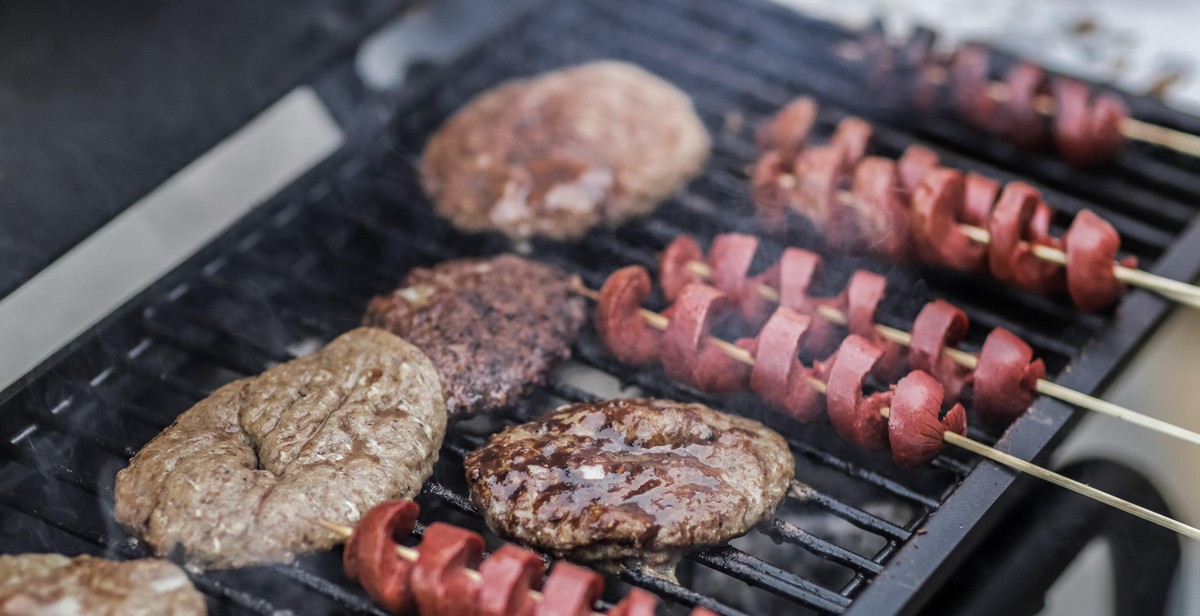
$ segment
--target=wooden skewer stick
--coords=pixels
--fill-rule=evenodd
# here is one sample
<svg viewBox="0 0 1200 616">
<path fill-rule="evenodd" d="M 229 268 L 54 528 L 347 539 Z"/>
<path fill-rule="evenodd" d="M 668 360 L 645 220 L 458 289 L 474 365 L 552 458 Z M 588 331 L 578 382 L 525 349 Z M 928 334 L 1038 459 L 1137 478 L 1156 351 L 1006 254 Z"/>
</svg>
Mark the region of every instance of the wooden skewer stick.
<svg viewBox="0 0 1200 616">
<path fill-rule="evenodd" d="M 353 532 L 353 528 L 335 523 L 325 520 L 312 520 L 315 522 L 344 538 L 349 538 Z M 396 554 L 401 558 L 409 562 L 416 562 L 419 557 L 419 550 L 400 545 L 396 545 Z M 464 573 L 468 578 L 477 583 L 482 582 L 482 577 L 478 571 L 470 569 L 465 569 Z M 543 594 L 534 590 L 529 590 L 528 595 L 536 602 L 541 602 L 543 599 Z M 590 612 L 591 616 L 604 616 L 594 611 Z"/>
<path fill-rule="evenodd" d="M 1200 136 L 1138 120 L 1130 117 L 1124 117 L 1119 130 L 1126 138 L 1154 144 L 1193 156 L 1200 157 Z M 943 66 L 927 66 L 922 69 L 922 75 L 925 80 L 935 85 L 945 85 L 949 80 L 948 70 Z M 1033 108 L 1039 113 L 1046 116 L 1055 116 L 1057 109 L 1057 102 L 1050 94 L 1040 94 L 1034 100 Z M 1010 99 L 1010 90 L 1007 83 L 998 81 L 989 82 L 987 90 L 988 97 L 1002 103 Z M 865 59 L 865 51 L 859 46 L 847 46 L 842 47 L 840 55 L 848 60 L 861 61 Z"/>
<path fill-rule="evenodd" d="M 1200 445 L 1200 433 L 1192 431 L 1054 383 L 1045 379 L 1039 379 L 1036 386 L 1038 392 L 1081 408 L 1110 416 L 1170 436 Z M 877 323 L 874 328 L 886 339 L 903 346 L 911 346 L 911 333 Z M 959 365 L 973 370 L 979 361 L 976 356 L 961 350 L 947 347 L 943 352 Z M 833 306 L 823 305 L 816 309 L 818 316 L 839 325 L 848 325 L 848 315 Z M 757 284 L 755 290 L 759 296 L 771 302 L 779 303 L 779 294 L 776 289 L 764 284 Z M 692 260 L 688 265 L 689 271 L 710 280 L 714 274 L 707 264 Z"/>
<path fill-rule="evenodd" d="M 1183 282 L 1167 278 L 1138 269 L 1126 267 L 1118 263 L 1114 263 L 1114 274 L 1117 279 L 1128 284 L 1152 290 L 1172 300 L 1195 309 L 1200 309 L 1200 287 Z M 1049 246 L 1020 242 L 1029 247 L 1033 255 L 1046 261 L 1066 266 L 1066 252 Z M 961 223 L 957 223 L 960 230 L 974 241 L 985 245 L 990 243 L 990 234 L 986 229 Z M 838 201 L 847 205 L 857 203 L 857 197 L 849 191 L 841 190 L 835 194 Z M 779 178 L 780 185 L 788 188 L 796 186 L 797 178 L 789 174 L 782 174 Z"/>
<path fill-rule="evenodd" d="M 1133 268 L 1114 263 L 1114 274 L 1117 279 L 1125 283 L 1153 290 L 1173 300 L 1194 308 L 1200 308 L 1200 288 L 1192 285 Z M 1066 254 L 1062 250 L 1046 245 L 1034 244 L 1029 246 L 1033 254 L 1043 260 L 1066 266 L 1067 261 Z M 984 228 L 959 223 L 959 228 L 971 239 L 982 244 L 990 244 L 990 233 Z"/>
<path fill-rule="evenodd" d="M 1164 527 L 1193 539 L 1200 540 L 1200 529 L 1191 526 L 1054 472 L 953 432 L 945 431 L 942 438 L 948 443 L 978 454 L 998 463 L 1047 481 Z M 729 357 L 744 364 L 754 366 L 755 360 L 749 352 L 729 342 L 710 336 L 708 341 L 719 348 Z M 656 328 L 665 330 L 669 321 L 663 315 L 641 308 L 642 317 L 647 317 L 647 312 L 655 318 L 646 318 L 647 323 Z M 585 287 L 580 280 L 575 279 L 572 286 L 576 292 L 594 300 L 598 298 L 598 292 Z M 805 381 L 815 390 L 822 394 L 826 393 L 826 384 L 810 375 Z M 889 417 L 890 409 L 884 406 L 879 412 L 885 417 Z"/>
</svg>

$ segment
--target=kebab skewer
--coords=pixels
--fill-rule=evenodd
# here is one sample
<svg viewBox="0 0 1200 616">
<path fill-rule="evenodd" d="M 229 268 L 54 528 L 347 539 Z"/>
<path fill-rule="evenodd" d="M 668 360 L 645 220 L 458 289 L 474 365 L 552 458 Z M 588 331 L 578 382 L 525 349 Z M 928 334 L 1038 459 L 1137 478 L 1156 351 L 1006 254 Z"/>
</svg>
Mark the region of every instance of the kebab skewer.
<svg viewBox="0 0 1200 616">
<path fill-rule="evenodd" d="M 687 285 L 666 316 L 640 307 L 650 291 L 649 275 L 637 265 L 616 271 L 598 293 L 578 283 L 575 291 L 597 301 L 596 323 L 601 339 L 618 360 L 636 366 L 659 361 L 672 377 L 687 375 L 690 383 L 708 391 L 728 391 L 745 382 L 768 403 L 800 421 L 811 421 L 820 415 L 825 404 L 832 424 L 841 436 L 872 450 L 890 444 L 897 464 L 917 465 L 934 459 L 945 442 L 1084 495 L 1199 541 L 1200 530 L 1000 451 L 966 437 L 966 413 L 958 403 L 942 417 L 943 392 L 937 381 L 918 370 L 899 380 L 891 391 L 862 395 L 862 385 L 883 352 L 863 336 L 848 335 L 830 361 L 804 367 L 797 358 L 810 318 L 780 306 L 754 339 L 744 339 L 735 344 L 709 335 L 708 327 L 719 302 L 727 300 L 722 292 L 704 285 Z"/>
<path fill-rule="evenodd" d="M 530 616 L 545 614 L 600 615 L 590 609 L 603 591 L 603 578 L 588 569 L 564 562 L 557 562 L 543 586 L 544 562 L 534 553 L 509 543 L 484 559 L 484 538 L 476 533 L 439 521 L 428 526 L 418 547 L 412 548 L 398 544 L 398 539 L 409 535 L 415 526 L 420 506 L 409 500 L 389 500 L 375 506 L 353 528 L 320 519 L 318 523 L 346 540 L 343 558 L 346 576 L 361 583 L 371 597 L 391 613 L 429 616 L 471 614 L 482 616 Z M 651 616 L 656 612 L 657 600 L 651 593 L 635 588 L 607 614 L 619 616 Z M 712 611 L 696 606 L 691 616 L 714 616 Z"/>
<path fill-rule="evenodd" d="M 1111 225 L 1089 210 L 1079 212 L 1062 238 L 1049 234 L 1053 213 L 1035 188 L 1018 180 L 1003 186 L 990 178 L 939 166 L 939 157 L 925 146 L 911 145 L 897 161 L 866 155 L 873 128 L 854 116 L 842 119 L 827 145 L 809 147 L 808 141 L 816 116 L 816 103 L 802 97 L 783 108 L 760 128 L 758 135 L 759 158 L 753 172 L 752 193 L 758 216 L 766 229 L 782 228 L 791 209 L 808 219 L 833 249 L 850 253 L 870 252 L 899 261 L 915 260 L 960 270 L 988 272 L 999 280 L 1039 293 L 1068 293 L 1079 308 L 1090 311 L 1106 310 L 1119 299 L 1125 283 L 1153 290 L 1177 302 L 1200 309 L 1200 288 L 1139 270 L 1133 257 L 1116 262 L 1121 237 Z"/>
<path fill-rule="evenodd" d="M 807 289 L 820 272 L 821 257 L 794 247 L 787 248 L 778 262 L 757 276 L 750 276 L 749 269 L 760 244 L 756 237 L 728 232 L 715 237 L 707 256 L 691 236 L 681 234 L 661 253 L 659 273 L 664 298 L 672 302 L 685 285 L 691 282 L 707 282 L 728 295 L 745 318 L 757 326 L 772 305 L 783 305 L 818 319 L 810 327 L 818 334 L 809 340 L 830 339 L 829 330 L 840 325 L 881 345 L 886 353 L 879 365 L 880 377 L 890 381 L 900 364 L 899 347 L 910 347 L 911 364 L 938 378 L 953 400 L 963 384 L 964 371 L 945 364 L 952 363 L 968 372 L 978 369 L 980 357 L 955 348 L 955 343 L 966 333 L 967 315 L 943 300 L 928 302 L 918 316 L 910 333 L 875 322 L 875 315 L 886 288 L 886 279 L 861 269 L 853 274 L 843 292 L 830 298 L 812 298 Z M 1085 409 L 1106 415 L 1200 445 L 1200 434 L 1045 380 L 1039 373 L 1031 388 L 1022 392 L 1022 401 L 1041 393 Z M 1025 353 L 1025 346 L 1009 340 L 1016 337 L 1005 330 L 990 347 L 992 354 L 1002 349 Z M 989 408 L 992 397 L 1003 395 L 985 378 L 983 407 Z M 1024 410 L 1008 407 L 1000 419 L 1010 418 Z M 831 350 L 827 341 L 816 343 L 820 352 Z"/>
<path fill-rule="evenodd" d="M 1109 92 L 1098 92 L 1085 82 L 1059 75 L 1049 75 L 1038 65 L 1029 61 L 1016 62 L 1002 80 L 991 80 L 992 53 L 980 43 L 966 43 L 948 54 L 934 51 L 935 36 L 931 30 L 919 29 L 906 41 L 896 46 L 887 43 L 880 23 L 863 31 L 858 42 L 841 45 L 836 53 L 845 59 L 871 65 L 870 77 L 874 86 L 899 96 L 916 109 L 932 112 L 940 100 L 950 100 L 960 117 L 968 123 L 1026 149 L 1053 149 L 1069 164 L 1084 168 L 1110 162 L 1120 154 L 1128 140 L 1144 141 L 1192 156 L 1200 156 L 1200 136 L 1132 118 L 1120 98 Z"/>
</svg>

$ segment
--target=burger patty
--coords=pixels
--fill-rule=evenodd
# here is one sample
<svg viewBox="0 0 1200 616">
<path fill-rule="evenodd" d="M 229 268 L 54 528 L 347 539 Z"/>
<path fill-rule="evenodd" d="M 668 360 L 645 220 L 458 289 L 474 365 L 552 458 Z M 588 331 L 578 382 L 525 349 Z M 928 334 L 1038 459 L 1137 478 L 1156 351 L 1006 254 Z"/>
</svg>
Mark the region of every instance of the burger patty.
<svg viewBox="0 0 1200 616">
<path fill-rule="evenodd" d="M 497 230 L 517 240 L 541 235 L 560 240 L 579 238 L 597 224 L 615 225 L 631 217 L 645 215 L 704 166 L 711 142 L 687 95 L 667 82 L 631 64 L 608 61 L 585 64 L 503 84 L 481 94 L 456 113 L 430 138 L 421 161 L 421 183 L 435 203 L 436 211 L 459 228 L 473 232 Z"/>
<path fill-rule="evenodd" d="M 507 406 L 545 380 L 546 374 L 557 362 L 569 356 L 571 346 L 586 317 L 584 300 L 571 291 L 568 275 L 553 267 L 508 254 L 486 260 L 467 259 L 445 262 L 434 267 L 413 269 L 405 278 L 400 289 L 371 301 L 363 321 L 367 325 L 383 328 L 405 338 L 427 354 L 440 373 L 449 417 L 458 418 Z"/>
<path fill-rule="evenodd" d="M 794 460 L 782 437 L 754 420 L 719 413 L 703 405 L 651 399 L 627 399 L 568 405 L 539 420 L 506 429 L 464 460 L 471 497 L 493 530 L 556 555 L 589 563 L 610 572 L 638 562 L 655 574 L 670 578 L 682 551 L 695 547 L 720 544 L 743 534 L 759 522 L 770 519 L 794 477 Z"/>
<path fill-rule="evenodd" d="M 0 614 L 7 616 L 62 615 L 97 616 L 192 616 L 206 614 L 205 600 L 178 566 L 163 560 L 151 559 L 120 562 L 83 555 L 72 559 L 59 554 L 25 554 L 21 555 L 0 555 Z"/>
<path fill-rule="evenodd" d="M 312 520 L 324 519 L 351 526 L 370 508 L 384 499 L 413 497 L 430 474 L 445 432 L 446 414 L 436 369 L 416 347 L 383 330 L 361 328 L 342 335 L 317 352 L 272 368 L 261 375 L 229 383 L 192 407 L 142 449 L 116 477 L 116 520 L 164 555 L 180 547 L 188 563 L 198 567 L 223 568 L 292 561 L 298 553 L 328 549 L 342 540 Z"/>
</svg>

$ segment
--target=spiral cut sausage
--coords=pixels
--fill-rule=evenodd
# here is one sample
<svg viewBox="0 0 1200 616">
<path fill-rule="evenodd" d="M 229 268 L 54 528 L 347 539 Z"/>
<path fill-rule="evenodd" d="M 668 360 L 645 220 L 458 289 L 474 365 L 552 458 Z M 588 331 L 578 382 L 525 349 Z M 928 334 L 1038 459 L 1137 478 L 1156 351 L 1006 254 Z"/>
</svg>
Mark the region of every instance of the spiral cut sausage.
<svg viewBox="0 0 1200 616">
<path fill-rule="evenodd" d="M 649 276 L 643 268 L 630 266 L 619 270 L 610 276 L 603 288 L 597 306 L 595 324 L 598 333 L 607 346 L 618 349 L 614 354 L 620 362 L 632 365 L 641 365 L 650 363 L 657 359 L 657 351 L 662 335 L 660 331 L 649 326 L 639 312 L 639 308 L 652 291 L 652 284 Z"/>
<path fill-rule="evenodd" d="M 1120 242 L 1115 230 L 1087 209 L 1076 216 L 1066 236 L 1076 235 L 1074 259 L 1068 258 L 1066 266 L 1039 258 L 1036 246 L 1064 250 L 1068 241 L 1050 235 L 1054 214 L 1036 188 L 1017 180 L 1003 185 L 993 179 L 940 166 L 937 154 L 921 145 L 910 145 L 896 162 L 867 154 L 871 130 L 864 121 L 849 116 L 842 120 L 827 145 L 806 148 L 796 140 L 811 133 L 811 122 L 796 130 L 797 120 L 785 117 L 816 108 L 811 99 L 801 99 L 764 124 L 759 134 L 760 156 L 754 171 L 752 194 L 760 221 L 768 230 L 785 228 L 789 210 L 801 214 L 824 236 L 830 248 L 848 254 L 873 253 L 898 262 L 913 260 L 959 270 L 989 273 L 1001 281 L 1039 293 L 1053 294 L 1067 291 L 1080 309 L 1104 311 L 1119 299 L 1121 288 L 1111 272 Z M 1015 98 L 1003 110 L 981 110 L 1004 124 L 1014 139 L 1034 139 L 1048 121 L 1032 107 L 1041 89 L 1037 68 L 1027 64 L 1014 74 L 1009 87 Z M 736 248 L 741 259 L 721 260 L 734 282 L 747 284 L 748 246 L 744 241 Z M 717 286 L 738 300 L 743 311 L 765 315 L 763 306 L 728 283 Z M 670 295 L 691 279 L 677 268 L 670 268 L 671 278 L 664 276 L 664 290 Z M 700 251 L 694 243 L 674 247 L 674 256 L 694 258 Z M 962 225 L 984 228 L 990 234 L 987 243 L 979 243 Z M 978 70 L 969 50 L 962 72 L 970 82 Z M 1074 119 L 1068 106 L 1057 122 L 1092 122 Z M 759 275 L 767 279 L 778 274 L 770 270 Z M 963 92 L 960 98 L 975 100 Z"/>
<path fill-rule="evenodd" d="M 884 355 L 875 374 L 885 380 L 893 380 L 903 369 L 903 349 L 883 339 L 874 327 L 875 315 L 886 290 L 886 279 L 868 271 L 857 271 L 841 293 L 824 298 L 811 294 L 810 289 L 818 278 L 823 261 L 819 255 L 797 248 L 787 248 L 777 263 L 755 276 L 749 276 L 749 265 L 758 249 L 759 240 L 753 236 L 731 233 L 716 236 L 707 257 L 694 239 L 687 235 L 678 236 L 662 253 L 660 259 L 660 277 L 663 294 L 668 301 L 677 301 L 685 284 L 705 284 L 705 279 L 692 271 L 688 263 L 693 261 L 707 264 L 713 273 L 712 285 L 738 306 L 752 306 L 751 310 L 742 309 L 741 314 L 747 325 L 757 329 L 772 305 L 760 295 L 759 286 L 775 288 L 779 295 L 778 304 L 804 314 L 815 315 L 821 307 L 831 307 L 849 314 L 849 331 L 864 337 L 883 348 Z M 825 319 L 814 319 L 808 326 L 805 349 L 813 356 L 825 356 L 834 350 L 843 336 L 838 325 Z M 736 245 L 740 251 L 736 254 L 725 247 Z M 737 259 L 732 268 L 726 260 L 732 257 Z"/>
<path fill-rule="evenodd" d="M 894 460 L 901 466 L 916 466 L 928 463 L 939 454 L 943 446 L 945 432 L 953 432 L 965 436 L 967 432 L 966 414 L 963 406 L 956 403 L 942 418 L 929 410 L 941 408 L 943 403 L 943 390 L 937 381 L 927 373 L 915 370 L 897 382 L 890 395 L 890 409 L 887 432 Z"/>
<path fill-rule="evenodd" d="M 891 392 L 879 392 L 864 396 L 863 389 L 865 379 L 881 356 L 880 349 L 860 336 L 850 335 L 842 342 L 829 373 L 826 396 L 830 421 L 840 436 L 866 449 L 873 450 L 883 449 L 888 440 L 888 423 L 879 410 L 890 404 Z"/>
<path fill-rule="evenodd" d="M 675 281 L 688 289 L 686 302 L 681 291 L 663 294 L 675 303 L 667 312 L 710 313 L 715 305 L 729 304 L 731 294 L 760 294 L 759 283 L 778 290 L 780 307 L 761 328 L 756 339 L 743 338 L 736 343 L 759 361 L 753 369 L 731 358 L 706 340 L 711 322 L 688 318 L 667 327 L 679 331 L 680 347 L 670 352 L 682 380 L 703 390 L 718 393 L 749 389 L 802 422 L 816 418 L 825 406 L 804 384 L 808 377 L 821 377 L 834 362 L 832 357 L 807 370 L 795 358 L 799 349 L 814 357 L 828 357 L 847 333 L 868 341 L 880 354 L 871 361 L 869 372 L 881 382 L 895 382 L 910 368 L 925 372 L 940 384 L 946 405 L 971 398 L 982 417 L 990 423 L 1007 424 L 1028 408 L 1037 397 L 1037 382 L 1046 375 L 1043 362 L 1033 359 L 1033 348 L 1009 331 L 997 327 L 988 335 L 974 371 L 958 364 L 945 351 L 958 345 L 970 329 L 967 313 L 943 300 L 930 301 L 921 309 L 913 323 L 908 349 L 883 337 L 876 327 L 876 313 L 886 291 L 886 278 L 861 269 L 853 274 L 842 293 L 830 298 L 814 298 L 807 293 L 822 264 L 820 256 L 793 247 L 785 250 L 779 262 L 757 276 L 735 281 L 723 279 L 724 288 L 704 288 L 705 280 L 691 270 L 690 261 L 704 262 L 715 272 L 721 267 L 715 250 L 706 255 L 694 238 L 681 234 L 665 249 L 660 258 L 660 279 Z M 1074 242 L 1100 244 L 1113 241 L 1105 226 L 1083 213 Z M 620 296 L 602 291 L 596 318 L 621 311 L 640 319 L 639 306 L 602 298 Z M 649 274 L 636 265 L 616 271 L 604 285 L 621 286 L 630 275 L 647 281 L 642 299 L 649 296 Z M 844 437 L 862 443 L 879 443 L 842 420 L 853 415 L 841 414 L 833 425 L 845 428 Z M 1116 282 L 1095 276 L 1068 284 L 1091 285 L 1085 292 L 1094 293 L 1099 288 L 1111 293 Z M 619 345 L 643 343 L 618 334 L 601 338 L 617 357 L 624 354 Z M 713 240 L 714 247 L 735 237 L 739 246 L 758 246 L 756 237 L 724 233 Z M 834 308 L 847 315 L 847 326 L 843 328 L 820 314 L 821 306 Z M 742 254 L 739 263 L 753 260 Z M 858 343 L 859 357 L 866 351 Z M 857 407 L 857 402 L 838 411 Z M 1091 249 L 1077 254 L 1094 254 Z"/>
<path fill-rule="evenodd" d="M 1001 80 L 1004 90 L 997 89 L 992 82 L 992 53 L 979 43 L 965 43 L 948 55 L 933 52 L 933 32 L 919 28 L 908 41 L 894 47 L 885 43 L 877 27 L 866 29 L 859 38 L 871 68 L 869 79 L 882 91 L 905 100 L 922 111 L 934 111 L 938 100 L 950 101 L 960 117 L 968 123 L 1025 149 L 1036 150 L 1054 149 L 1069 165 L 1088 167 L 1110 162 L 1120 154 L 1127 142 L 1121 127 L 1128 116 L 1124 103 L 1114 94 L 1096 91 L 1086 83 L 1063 76 L 1049 75 L 1039 66 L 1027 61 L 1015 62 Z M 1047 98 L 1053 102 L 1053 113 L 1038 106 Z M 772 144 L 770 137 L 760 136 L 759 144 Z"/>
<path fill-rule="evenodd" d="M 771 407 L 801 422 L 816 420 L 825 410 L 838 435 L 869 450 L 880 450 L 894 442 L 893 454 L 899 464 L 912 465 L 929 461 L 942 449 L 942 431 L 965 432 L 965 410 L 956 403 L 943 418 L 941 409 L 948 399 L 939 380 L 917 369 L 903 379 L 906 406 L 893 422 L 880 411 L 891 403 L 895 392 L 885 391 L 863 394 L 868 375 L 877 374 L 886 348 L 853 330 L 866 330 L 878 337 L 873 321 L 874 309 L 882 295 L 882 286 L 874 282 L 860 283 L 847 294 L 851 303 L 851 332 L 829 358 L 806 367 L 799 361 L 800 350 L 805 348 L 814 319 L 788 306 L 779 305 L 753 340 L 744 338 L 737 343 L 753 360 L 751 369 L 726 355 L 723 380 L 711 377 L 705 370 L 722 350 L 710 340 L 713 315 L 733 301 L 721 290 L 693 281 L 679 291 L 673 304 L 663 312 L 669 318 L 660 352 L 662 366 L 673 378 L 713 393 L 749 388 Z M 947 343 L 957 342 L 966 330 L 966 315 L 945 303 L 935 303 L 925 311 L 919 339 L 914 335 L 915 363 L 925 364 L 956 385 L 952 396 L 957 397 L 972 375 L 955 365 L 947 364 L 942 350 Z M 1030 350 L 1023 364 L 1011 352 L 1021 352 L 1023 343 L 1004 339 L 1001 352 L 980 360 L 980 366 L 987 365 L 987 386 L 997 389 L 1028 386 L 1032 393 L 1040 362 L 1029 364 Z M 598 307 L 597 314 L 625 310 L 637 315 L 639 308 L 610 302 L 614 304 Z M 621 269 L 604 285 L 621 284 L 626 275 Z M 605 345 L 621 344 L 621 337 L 601 337 Z M 855 279 L 871 281 L 873 274 L 858 272 Z M 599 301 L 618 296 L 602 290 Z M 1012 376 L 1014 368 L 1020 372 L 1015 385 Z M 778 283 L 787 282 L 784 274 Z"/>
<path fill-rule="evenodd" d="M 396 549 L 412 530 L 419 512 L 418 504 L 407 500 L 388 500 L 374 507 L 364 516 L 345 545 L 343 560 L 346 576 L 362 584 L 370 596 L 387 611 L 394 614 L 432 616 L 588 616 L 603 590 L 603 578 L 591 570 L 564 562 L 557 562 L 543 586 L 544 562 L 533 552 L 511 545 L 504 545 L 480 564 L 485 541 L 479 534 L 440 522 L 428 526 L 418 547 L 415 562 L 402 558 Z M 644 591 L 635 589 L 608 613 L 620 616 L 651 616 L 656 612 L 657 598 Z M 691 612 L 691 616 L 712 616 L 712 612 L 699 607 Z M 540 588 L 543 596 L 539 602 L 529 592 Z"/>
<path fill-rule="evenodd" d="M 413 564 L 399 556 L 395 548 L 398 542 L 408 536 L 416 522 L 420 508 L 414 502 L 405 500 L 388 500 L 372 508 L 361 520 L 345 545 L 343 555 L 343 568 L 348 578 L 361 584 L 370 596 L 386 610 L 396 614 L 416 613 L 416 604 L 408 580 Z"/>
<path fill-rule="evenodd" d="M 972 370 L 960 366 L 944 352 L 947 346 L 953 348 L 965 337 L 970 323 L 965 312 L 943 300 L 935 300 L 926 304 L 918 314 L 912 328 L 908 362 L 912 367 L 932 375 L 944 388 L 946 401 L 953 403 L 959 400 L 964 388 L 972 382 Z"/>
</svg>

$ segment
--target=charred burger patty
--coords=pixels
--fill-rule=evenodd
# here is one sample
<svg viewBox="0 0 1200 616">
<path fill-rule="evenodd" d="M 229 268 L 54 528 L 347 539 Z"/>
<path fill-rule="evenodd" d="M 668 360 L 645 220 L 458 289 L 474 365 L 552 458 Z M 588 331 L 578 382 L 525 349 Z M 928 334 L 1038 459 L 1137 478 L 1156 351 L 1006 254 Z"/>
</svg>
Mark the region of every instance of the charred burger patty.
<svg viewBox="0 0 1200 616">
<path fill-rule="evenodd" d="M 584 300 L 571 291 L 569 277 L 557 268 L 509 254 L 489 259 L 460 259 L 410 271 L 397 291 L 370 301 L 363 323 L 389 330 L 422 349 L 440 372 L 449 416 L 455 419 L 509 405 L 544 380 L 548 371 L 567 355 L 586 316 Z"/>
<path fill-rule="evenodd" d="M 466 474 L 472 497 L 493 530 L 559 556 L 592 563 L 611 572 L 629 561 L 639 561 L 660 575 L 670 576 L 682 550 L 724 543 L 772 516 L 794 477 L 794 460 L 782 437 L 754 420 L 719 413 L 703 405 L 651 399 L 630 399 L 568 405 L 541 419 L 504 430 L 465 459 Z"/>
</svg>

